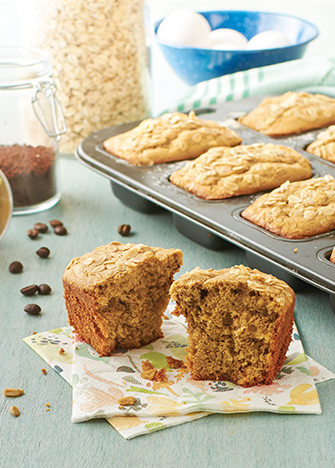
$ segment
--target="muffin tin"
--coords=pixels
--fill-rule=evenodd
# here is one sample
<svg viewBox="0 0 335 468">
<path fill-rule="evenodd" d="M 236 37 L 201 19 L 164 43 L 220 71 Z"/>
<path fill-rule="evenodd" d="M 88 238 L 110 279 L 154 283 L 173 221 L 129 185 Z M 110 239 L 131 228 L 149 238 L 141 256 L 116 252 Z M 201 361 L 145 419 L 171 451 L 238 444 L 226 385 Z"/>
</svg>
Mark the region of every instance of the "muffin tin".
<svg viewBox="0 0 335 468">
<path fill-rule="evenodd" d="M 335 309 L 335 265 L 328 260 L 335 242 L 335 231 L 301 240 L 290 240 L 279 237 L 243 219 L 240 213 L 264 192 L 235 197 L 229 199 L 213 201 L 204 200 L 177 187 L 169 182 L 170 174 L 183 166 L 185 161 L 166 163 L 148 167 L 132 166 L 127 162 L 107 153 L 103 147 L 103 142 L 111 136 L 127 131 L 139 124 L 139 121 L 104 129 L 90 135 L 82 141 L 76 151 L 76 156 L 81 163 L 111 180 L 113 192 L 122 202 L 134 209 L 146 213 L 154 213 L 162 208 L 172 212 L 176 228 L 187 237 L 209 249 L 218 250 L 228 248 L 230 243 L 244 249 L 250 266 L 272 274 L 284 280 L 296 290 L 311 285 L 330 294 L 333 307 Z M 242 144 L 267 143 L 271 142 L 294 148 L 306 157 L 312 164 L 314 177 L 330 174 L 335 178 L 335 165 L 310 154 L 304 151 L 308 144 L 315 140 L 316 136 L 322 129 L 284 138 L 271 138 L 241 125 L 236 121 L 237 117 L 255 108 L 265 96 L 259 96 L 225 103 L 219 108 L 212 107 L 200 110 L 202 120 L 210 119 L 220 122 L 233 129 L 244 139 Z"/>
</svg>

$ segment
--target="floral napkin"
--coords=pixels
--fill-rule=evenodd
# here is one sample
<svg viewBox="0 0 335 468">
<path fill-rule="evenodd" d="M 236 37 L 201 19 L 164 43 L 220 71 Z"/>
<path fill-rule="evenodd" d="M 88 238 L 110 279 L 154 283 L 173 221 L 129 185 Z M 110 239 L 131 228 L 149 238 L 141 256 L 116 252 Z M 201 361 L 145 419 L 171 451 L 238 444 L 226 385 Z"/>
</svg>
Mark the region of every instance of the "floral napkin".
<svg viewBox="0 0 335 468">
<path fill-rule="evenodd" d="M 170 369 L 167 364 L 166 355 L 183 361 L 187 344 L 186 328 L 182 319 L 170 318 L 163 322 L 164 337 L 149 345 L 135 350 L 125 350 L 110 357 L 100 358 L 93 348 L 74 335 L 74 340 L 70 326 L 33 335 L 23 340 L 73 386 L 73 405 L 72 422 L 79 422 L 95 418 L 105 418 L 124 437 L 128 439 L 206 416 L 214 412 L 218 413 L 262 411 L 293 414 L 302 413 L 321 413 L 321 408 L 315 384 L 335 377 L 335 375 L 318 364 L 310 358 L 306 358 L 296 327 L 293 332 L 292 341 L 284 364 L 273 385 L 243 388 L 228 382 L 193 381 L 186 369 Z M 167 368 L 167 382 L 154 382 L 141 378 L 141 365 L 147 359 L 156 369 Z M 118 403 L 119 399 L 130 395 L 136 399 L 135 404 L 123 406 Z"/>
</svg>

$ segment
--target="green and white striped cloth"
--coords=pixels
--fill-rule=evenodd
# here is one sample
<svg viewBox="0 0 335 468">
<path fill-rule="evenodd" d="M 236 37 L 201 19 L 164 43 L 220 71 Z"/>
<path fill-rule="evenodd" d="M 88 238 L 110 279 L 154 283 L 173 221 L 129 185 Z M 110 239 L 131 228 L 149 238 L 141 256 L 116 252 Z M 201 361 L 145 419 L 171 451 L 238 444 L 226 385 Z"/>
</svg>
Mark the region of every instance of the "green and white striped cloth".
<svg viewBox="0 0 335 468">
<path fill-rule="evenodd" d="M 314 58 L 301 59 L 265 67 L 256 68 L 224 76 L 200 83 L 190 88 L 186 96 L 180 101 L 162 113 L 169 112 L 183 112 L 205 107 L 218 105 L 223 102 L 245 98 L 258 95 L 281 94 L 287 91 L 304 91 L 325 94 L 331 97 L 335 97 L 335 57 L 312 57 Z"/>
</svg>

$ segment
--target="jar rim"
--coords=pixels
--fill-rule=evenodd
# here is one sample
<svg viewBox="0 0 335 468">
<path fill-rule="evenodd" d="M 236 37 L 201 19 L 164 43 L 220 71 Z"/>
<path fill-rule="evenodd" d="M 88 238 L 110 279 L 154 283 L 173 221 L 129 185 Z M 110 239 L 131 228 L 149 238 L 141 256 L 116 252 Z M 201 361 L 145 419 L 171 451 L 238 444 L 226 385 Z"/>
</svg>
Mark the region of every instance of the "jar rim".
<svg viewBox="0 0 335 468">
<path fill-rule="evenodd" d="M 51 76 L 52 74 L 52 67 L 49 54 L 45 51 L 38 49 L 10 46 L 0 46 L 0 86 L 10 86 L 28 83 L 32 81 Z"/>
<path fill-rule="evenodd" d="M 10 185 L 7 178 L 2 170 L 0 170 L 0 188 L 2 203 L 2 208 L 0 218 L 3 217 L 0 224 L 0 241 L 8 229 L 13 214 L 13 210 L 14 204 L 12 192 Z"/>
</svg>

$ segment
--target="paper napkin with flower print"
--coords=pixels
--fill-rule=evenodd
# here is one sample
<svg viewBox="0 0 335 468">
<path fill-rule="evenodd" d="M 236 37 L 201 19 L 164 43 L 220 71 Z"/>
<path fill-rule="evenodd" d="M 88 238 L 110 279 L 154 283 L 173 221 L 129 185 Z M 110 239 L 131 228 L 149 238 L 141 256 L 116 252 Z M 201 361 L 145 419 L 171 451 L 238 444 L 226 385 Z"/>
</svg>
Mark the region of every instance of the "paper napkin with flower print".
<svg viewBox="0 0 335 468">
<path fill-rule="evenodd" d="M 321 413 L 321 407 L 316 389 L 297 330 L 295 329 L 285 364 L 274 382 L 270 385 L 245 388 L 223 381 L 193 381 L 187 368 L 171 369 L 166 360 L 167 355 L 182 361 L 185 357 L 187 342 L 186 328 L 182 322 L 173 319 L 164 321 L 163 326 L 164 337 L 149 345 L 139 349 L 125 350 L 110 357 L 99 358 L 98 354 L 75 334 L 75 346 L 73 372 L 73 405 L 72 422 L 79 422 L 94 418 L 105 418 L 120 417 L 125 415 L 140 416 L 144 418 L 168 416 L 179 416 L 201 411 L 217 413 L 263 411 L 285 413 Z M 150 381 L 141 377 L 142 362 L 147 360 L 157 369 L 166 368 L 167 382 Z M 119 400 L 127 396 L 135 397 L 135 403 L 127 406 L 120 405 Z"/>
<path fill-rule="evenodd" d="M 43 332 L 24 338 L 24 341 L 52 367 L 60 375 L 72 386 L 72 369 L 74 361 L 74 347 L 73 331 L 71 327 L 66 326 L 54 330 Z M 173 417 L 157 417 L 143 418 L 135 416 L 124 416 L 107 419 L 108 423 L 122 435 L 126 439 L 130 439 L 140 435 L 150 434 L 150 433 L 199 419 L 210 414 L 205 412 L 198 412 L 196 413 Z M 85 383 L 85 378 L 81 381 Z"/>
<path fill-rule="evenodd" d="M 72 374 L 74 344 L 71 338 L 72 331 L 70 327 L 64 327 L 59 329 L 30 336 L 23 340 L 31 347 L 51 366 L 66 380 L 71 384 Z M 143 417 L 139 414 L 136 416 L 126 416 L 114 417 L 106 420 L 125 438 L 128 439 L 141 435 L 146 434 L 169 427 L 201 418 L 210 414 L 207 412 L 198 412 L 180 416 Z M 307 356 L 307 368 L 309 367 L 314 379 L 316 383 L 335 378 L 335 375 Z M 255 388 L 265 401 L 269 401 L 269 393 L 274 392 L 268 386 L 263 388 L 259 387 Z M 302 354 L 296 350 L 295 365 L 286 360 L 282 372 L 288 367 L 292 365 L 299 367 L 299 362 L 305 358 Z M 293 336 L 295 341 L 299 340 L 296 330 Z M 83 376 L 82 385 L 88 382 Z M 223 392 L 225 387 L 221 385 Z M 228 385 L 226 391 L 229 392 Z"/>
</svg>

